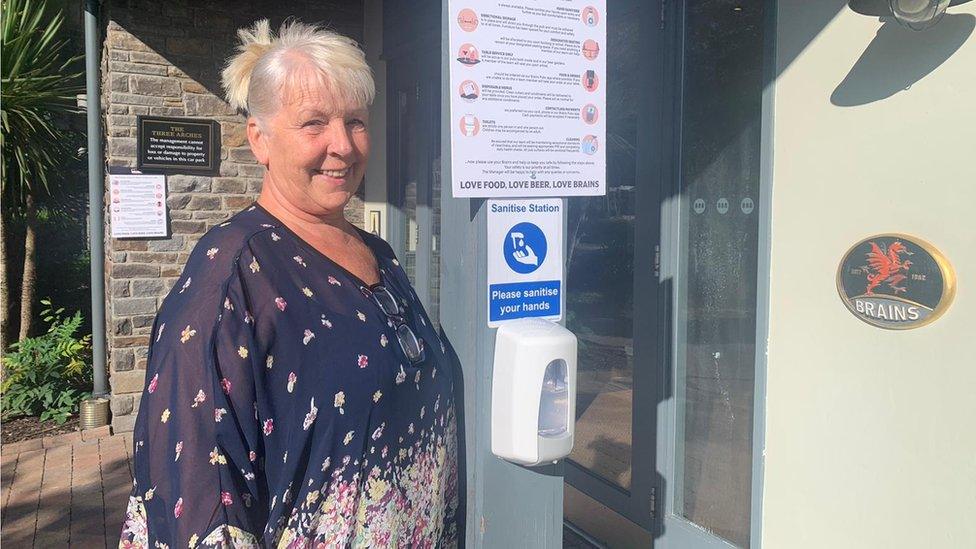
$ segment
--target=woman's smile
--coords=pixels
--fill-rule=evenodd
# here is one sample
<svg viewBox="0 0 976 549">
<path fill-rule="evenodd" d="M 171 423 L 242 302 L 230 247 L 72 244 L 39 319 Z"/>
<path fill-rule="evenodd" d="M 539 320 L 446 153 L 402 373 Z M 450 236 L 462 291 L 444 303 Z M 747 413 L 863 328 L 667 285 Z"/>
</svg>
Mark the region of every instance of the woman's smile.
<svg viewBox="0 0 976 549">
<path fill-rule="evenodd" d="M 348 167 L 340 169 L 321 169 L 313 170 L 313 176 L 323 176 L 329 179 L 337 180 L 343 183 L 345 182 L 347 176 L 351 170 L 351 167 Z"/>
</svg>

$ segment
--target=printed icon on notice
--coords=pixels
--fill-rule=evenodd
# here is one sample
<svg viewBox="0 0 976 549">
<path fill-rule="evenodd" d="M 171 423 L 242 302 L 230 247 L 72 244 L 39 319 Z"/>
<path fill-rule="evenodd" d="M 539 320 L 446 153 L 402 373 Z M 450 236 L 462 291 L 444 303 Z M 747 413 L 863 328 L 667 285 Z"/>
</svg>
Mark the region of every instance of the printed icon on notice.
<svg viewBox="0 0 976 549">
<path fill-rule="evenodd" d="M 535 224 L 527 222 L 522 222 L 512 227 L 507 234 L 503 247 L 503 252 L 506 262 L 513 271 L 523 274 L 531 273 L 539 268 L 545 260 L 547 249 L 547 244 L 545 236 L 541 229 Z"/>
<path fill-rule="evenodd" d="M 719 198 L 716 204 L 716 208 L 719 213 L 724 215 L 728 212 L 729 208 L 729 201 L 725 198 Z"/>
<path fill-rule="evenodd" d="M 480 55 L 476 47 L 469 43 L 465 43 L 460 47 L 457 59 L 460 63 L 466 66 L 474 66 L 480 62 Z"/>
<path fill-rule="evenodd" d="M 584 41 L 582 48 L 582 53 L 584 57 L 588 60 L 594 60 L 598 57 L 600 48 L 598 43 L 594 40 L 588 39 Z"/>
<path fill-rule="evenodd" d="M 591 125 L 596 123 L 599 117 L 599 112 L 596 106 L 592 104 L 586 104 L 581 110 L 581 117 L 584 122 Z"/>
<path fill-rule="evenodd" d="M 515 250 L 513 253 L 513 257 L 517 262 L 525 265 L 538 266 L 539 262 L 538 256 L 536 255 L 531 246 L 525 244 L 524 239 L 524 233 L 516 232 L 509 234 L 513 241 L 513 246 Z"/>
<path fill-rule="evenodd" d="M 471 32 L 475 30 L 479 23 L 478 17 L 476 12 L 468 7 L 460 11 L 458 15 L 458 24 L 461 29 L 467 32 Z"/>
<path fill-rule="evenodd" d="M 595 27 L 599 22 L 599 13 L 594 6 L 587 6 L 581 10 L 581 19 L 586 26 L 591 27 Z"/>
<path fill-rule="evenodd" d="M 460 120 L 460 131 L 463 136 L 476 136 L 480 131 L 480 121 L 474 114 L 464 114 Z"/>
<path fill-rule="evenodd" d="M 479 98 L 480 94 L 480 89 L 476 82 L 472 80 L 464 80 L 459 87 L 459 94 L 462 99 L 469 102 L 473 102 Z"/>
<path fill-rule="evenodd" d="M 586 91 L 591 92 L 595 91 L 598 87 L 599 83 L 599 80 L 594 70 L 588 70 L 583 73 L 581 80 L 582 85 Z"/>
<path fill-rule="evenodd" d="M 751 214 L 755 206 L 754 202 L 751 198 L 747 197 L 742 199 L 740 203 L 740 207 L 742 212 L 747 215 Z"/>
<path fill-rule="evenodd" d="M 596 136 L 592 135 L 586 135 L 581 141 L 581 152 L 582 152 L 588 155 L 592 155 L 596 153 L 598 149 L 598 140 Z"/>
<path fill-rule="evenodd" d="M 706 208 L 706 203 L 704 199 L 699 198 L 693 201 L 693 211 L 697 214 L 701 214 L 705 212 Z"/>
</svg>

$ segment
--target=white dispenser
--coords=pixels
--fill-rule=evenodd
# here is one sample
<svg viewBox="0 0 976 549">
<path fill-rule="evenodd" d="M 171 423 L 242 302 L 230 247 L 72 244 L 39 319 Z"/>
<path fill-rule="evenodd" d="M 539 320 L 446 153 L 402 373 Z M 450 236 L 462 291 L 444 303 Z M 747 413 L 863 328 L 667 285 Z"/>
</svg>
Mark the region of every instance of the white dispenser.
<svg viewBox="0 0 976 549">
<path fill-rule="evenodd" d="M 555 322 L 539 319 L 522 319 L 504 323 L 496 332 L 493 372 L 491 440 L 492 451 L 495 455 L 519 464 L 532 465 L 555 461 L 568 455 L 573 448 L 575 416 L 577 359 L 577 339 L 573 333 Z"/>
</svg>

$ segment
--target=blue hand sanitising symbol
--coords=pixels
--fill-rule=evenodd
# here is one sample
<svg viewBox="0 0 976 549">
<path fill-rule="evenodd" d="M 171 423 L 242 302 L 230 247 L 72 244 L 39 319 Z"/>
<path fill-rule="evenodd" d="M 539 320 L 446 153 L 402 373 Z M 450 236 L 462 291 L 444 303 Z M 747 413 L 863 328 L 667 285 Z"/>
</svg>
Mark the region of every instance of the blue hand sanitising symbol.
<svg viewBox="0 0 976 549">
<path fill-rule="evenodd" d="M 533 272 L 541 266 L 546 256 L 547 250 L 547 244 L 545 236 L 539 227 L 532 223 L 524 222 L 513 226 L 507 234 L 503 246 L 503 253 L 506 261 L 511 269 L 518 273 L 525 274 Z"/>
</svg>

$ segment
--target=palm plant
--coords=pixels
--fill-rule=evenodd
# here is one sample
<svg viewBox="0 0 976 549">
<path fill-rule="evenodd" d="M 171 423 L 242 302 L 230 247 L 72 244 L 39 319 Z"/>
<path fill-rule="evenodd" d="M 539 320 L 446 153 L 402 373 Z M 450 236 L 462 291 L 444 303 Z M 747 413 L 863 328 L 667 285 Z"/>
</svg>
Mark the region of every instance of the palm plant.
<svg viewBox="0 0 976 549">
<path fill-rule="evenodd" d="M 2 164 L 0 176 L 0 189 L 5 202 L 0 220 L 0 273 L 7 274 L 5 241 L 6 224 L 15 213 L 23 216 L 26 225 L 25 252 L 22 280 L 19 339 L 29 336 L 33 314 L 36 279 L 36 239 L 38 199 L 56 192 L 59 168 L 76 155 L 75 134 L 63 124 L 69 116 L 77 112 L 76 96 L 83 91 L 82 72 L 75 68 L 82 55 L 71 56 L 63 31 L 64 17 L 59 9 L 50 10 L 48 0 L 3 0 L 0 4 L 0 41 L 0 88 Z M 8 276 L 0 276 L 0 312 L 5 320 L 9 318 L 10 304 Z M 6 350 L 5 329 L 0 328 L 0 351 Z"/>
</svg>

